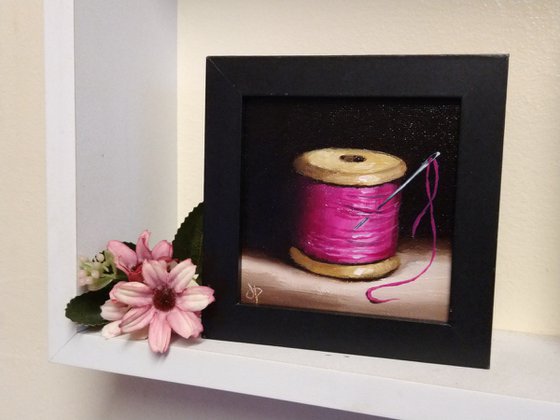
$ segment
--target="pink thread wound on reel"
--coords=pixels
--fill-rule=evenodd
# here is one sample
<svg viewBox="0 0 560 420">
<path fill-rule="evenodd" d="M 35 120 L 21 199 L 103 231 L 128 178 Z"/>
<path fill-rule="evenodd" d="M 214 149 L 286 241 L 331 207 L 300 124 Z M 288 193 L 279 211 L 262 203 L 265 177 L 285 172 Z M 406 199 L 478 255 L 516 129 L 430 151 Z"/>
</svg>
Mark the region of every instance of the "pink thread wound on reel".
<svg viewBox="0 0 560 420">
<path fill-rule="evenodd" d="M 299 249 L 309 256 L 318 260 L 339 264 L 368 264 L 391 257 L 396 253 L 398 238 L 398 218 L 400 203 L 400 193 L 380 210 L 376 209 L 385 199 L 397 189 L 399 185 L 391 182 L 369 187 L 354 187 L 325 184 L 301 176 L 299 192 L 300 210 L 295 240 Z M 367 216 L 369 221 L 358 229 L 354 228 Z"/>
</svg>

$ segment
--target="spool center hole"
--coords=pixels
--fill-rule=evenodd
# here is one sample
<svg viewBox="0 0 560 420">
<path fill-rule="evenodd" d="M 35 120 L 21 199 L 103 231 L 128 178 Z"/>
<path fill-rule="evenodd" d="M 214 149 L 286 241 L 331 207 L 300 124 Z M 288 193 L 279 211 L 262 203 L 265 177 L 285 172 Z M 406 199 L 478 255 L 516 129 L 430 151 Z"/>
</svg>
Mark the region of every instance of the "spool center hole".
<svg viewBox="0 0 560 420">
<path fill-rule="evenodd" d="M 365 157 L 361 155 L 346 154 L 340 156 L 340 159 L 345 162 L 363 162 L 367 159 Z"/>
</svg>

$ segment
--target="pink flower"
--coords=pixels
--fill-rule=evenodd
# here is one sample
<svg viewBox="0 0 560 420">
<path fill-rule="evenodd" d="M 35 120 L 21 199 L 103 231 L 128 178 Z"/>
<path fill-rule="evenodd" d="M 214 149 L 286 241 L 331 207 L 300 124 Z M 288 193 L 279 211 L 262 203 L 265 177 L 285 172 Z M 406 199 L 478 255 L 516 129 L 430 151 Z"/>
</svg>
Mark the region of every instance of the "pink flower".
<svg viewBox="0 0 560 420">
<path fill-rule="evenodd" d="M 142 264 L 142 276 L 145 282 L 120 282 L 114 286 L 111 292 L 111 298 L 118 304 L 130 307 L 122 318 L 118 326 L 121 333 L 131 333 L 149 326 L 148 338 L 150 347 L 154 352 L 165 353 L 168 349 L 172 330 L 185 338 L 198 337 L 203 330 L 199 312 L 215 300 L 213 294 L 213 289 L 203 286 L 199 286 L 192 280 L 196 268 L 189 258 L 168 271 L 166 261 L 144 260 Z"/>
<path fill-rule="evenodd" d="M 173 253 L 173 247 L 170 242 L 163 240 L 157 243 L 151 251 L 148 244 L 150 232 L 146 230 L 138 237 L 135 251 L 130 248 L 125 244 L 119 241 L 113 240 L 108 243 L 107 248 L 114 256 L 116 265 L 119 269 L 126 273 L 129 281 L 137 281 L 142 282 L 142 262 L 146 260 L 171 260 Z"/>
<path fill-rule="evenodd" d="M 123 334 L 120 325 L 123 317 L 130 308 L 130 306 L 121 303 L 112 298 L 108 300 L 101 306 L 101 317 L 106 320 L 111 321 L 102 328 L 101 333 L 103 337 L 109 339 Z M 140 340 L 148 337 L 148 326 L 131 334 L 128 338 Z"/>
<path fill-rule="evenodd" d="M 113 299 L 108 299 L 101 307 L 101 317 L 106 320 L 111 321 L 110 323 L 106 324 L 103 328 L 101 332 L 102 336 L 106 338 L 112 338 L 121 335 L 120 323 L 123 317 L 129 309 L 129 306 L 121 303 Z"/>
</svg>

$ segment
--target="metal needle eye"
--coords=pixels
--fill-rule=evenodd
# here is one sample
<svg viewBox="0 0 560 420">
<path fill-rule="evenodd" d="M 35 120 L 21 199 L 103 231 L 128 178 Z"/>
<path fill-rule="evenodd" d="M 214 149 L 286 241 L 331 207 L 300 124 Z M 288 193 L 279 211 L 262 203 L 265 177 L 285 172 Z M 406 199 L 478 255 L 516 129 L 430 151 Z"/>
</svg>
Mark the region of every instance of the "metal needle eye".
<svg viewBox="0 0 560 420">
<path fill-rule="evenodd" d="M 441 154 L 438 150 L 432 154 L 425 160 L 424 160 L 420 166 L 402 185 L 389 196 L 377 207 L 376 211 L 378 211 L 384 206 L 401 191 L 419 174 L 433 161 L 438 158 Z M 354 231 L 361 227 L 365 223 L 366 223 L 369 217 L 365 217 L 354 227 Z"/>
</svg>

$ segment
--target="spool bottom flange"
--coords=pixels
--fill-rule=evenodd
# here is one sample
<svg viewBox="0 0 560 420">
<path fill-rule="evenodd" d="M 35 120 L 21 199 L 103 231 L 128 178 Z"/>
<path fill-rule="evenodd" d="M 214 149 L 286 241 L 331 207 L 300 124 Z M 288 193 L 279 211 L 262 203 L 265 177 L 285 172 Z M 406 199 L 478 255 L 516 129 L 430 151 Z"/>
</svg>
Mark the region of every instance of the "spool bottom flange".
<svg viewBox="0 0 560 420">
<path fill-rule="evenodd" d="M 316 260 L 310 257 L 295 247 L 290 247 L 290 256 L 295 263 L 309 271 L 319 275 L 347 280 L 363 281 L 366 280 L 379 279 L 384 277 L 398 268 L 400 264 L 400 258 L 395 255 L 386 259 L 372 263 L 356 265 L 347 265 L 331 263 Z"/>
</svg>

